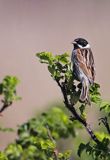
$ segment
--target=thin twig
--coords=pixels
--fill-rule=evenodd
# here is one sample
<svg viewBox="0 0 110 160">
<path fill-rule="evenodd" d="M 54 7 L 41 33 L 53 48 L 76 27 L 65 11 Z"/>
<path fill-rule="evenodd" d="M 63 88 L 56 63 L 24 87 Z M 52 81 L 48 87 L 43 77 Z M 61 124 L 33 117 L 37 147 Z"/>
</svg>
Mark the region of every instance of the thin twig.
<svg viewBox="0 0 110 160">
<path fill-rule="evenodd" d="M 12 105 L 12 102 L 8 103 L 8 104 L 4 102 L 3 101 L 3 105 L 0 110 L 0 116 L 1 114 L 1 113 L 11 105 Z"/>
</svg>

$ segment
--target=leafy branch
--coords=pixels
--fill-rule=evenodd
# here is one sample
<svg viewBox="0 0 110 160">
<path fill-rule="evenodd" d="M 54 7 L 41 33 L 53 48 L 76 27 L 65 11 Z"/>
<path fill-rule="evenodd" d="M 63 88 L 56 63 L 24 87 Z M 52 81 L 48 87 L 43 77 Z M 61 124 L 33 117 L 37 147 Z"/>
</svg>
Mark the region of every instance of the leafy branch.
<svg viewBox="0 0 110 160">
<path fill-rule="evenodd" d="M 42 113 L 42 114 L 31 119 L 27 122 L 18 127 L 18 135 L 16 141 L 13 143 L 9 144 L 3 153 L 9 160 L 35 160 L 39 159 L 40 160 L 69 160 L 71 155 L 71 152 L 69 151 L 63 152 L 65 153 L 58 152 L 58 148 L 56 151 L 57 145 L 57 141 L 62 138 L 67 138 L 72 135 L 73 137 L 75 136 L 74 131 L 75 133 L 74 128 L 75 124 L 73 124 L 73 122 L 68 119 L 68 117 L 60 108 L 56 107 L 52 107 L 52 108 L 47 111 L 48 112 Z M 4 160 L 6 159 L 1 159 Z"/>
<path fill-rule="evenodd" d="M 46 52 L 42 52 L 37 54 L 37 55 L 40 59 L 41 63 L 45 63 L 48 64 L 48 69 L 51 74 L 51 75 L 55 81 L 56 81 L 62 92 L 64 99 L 64 101 L 65 105 L 72 114 L 74 118 L 80 122 L 84 126 L 91 137 L 96 143 L 99 143 L 99 141 L 93 132 L 90 126 L 87 122 L 85 118 L 82 117 L 75 108 L 75 104 L 79 101 L 80 88 L 78 88 L 79 87 L 75 85 L 75 80 L 73 76 L 73 74 L 71 70 L 71 65 L 68 59 L 68 55 L 69 54 L 65 53 L 61 55 L 58 55 L 54 56 L 50 53 Z M 82 104 L 85 105 L 87 104 Z M 78 89 L 78 91 L 76 90 Z"/>
<path fill-rule="evenodd" d="M 16 91 L 16 87 L 19 82 L 19 81 L 16 77 L 12 76 L 6 76 L 0 84 L 0 94 L 2 98 L 1 100 L 2 104 L 1 108 L 0 109 L 0 114 L 11 105 L 12 105 L 13 102 L 17 100 L 21 99 L 18 95 L 17 97 Z"/>
<path fill-rule="evenodd" d="M 86 152 L 94 156 L 92 157 L 95 158 L 108 158 L 109 156 L 110 151 L 109 146 L 109 141 L 107 137 L 105 136 L 104 135 L 103 139 L 98 138 L 100 137 L 98 133 L 97 135 L 91 128 L 90 124 L 88 124 L 86 117 L 85 108 L 87 104 L 79 101 L 79 97 L 81 92 L 81 84 L 77 82 L 77 84 L 75 78 L 73 75 L 73 71 L 71 69 L 71 63 L 69 60 L 69 55 L 66 53 L 65 53 L 61 55 L 52 55 L 52 53 L 48 52 L 39 52 L 41 53 L 37 53 L 36 55 L 40 60 L 41 63 L 44 63 L 48 65 L 48 69 L 51 75 L 51 76 L 57 83 L 60 88 L 63 95 L 64 101 L 64 103 L 67 109 L 71 112 L 72 116 L 71 120 L 73 121 L 76 120 L 82 124 L 85 127 L 93 142 L 89 142 L 86 144 L 81 143 L 79 147 L 78 154 L 80 156 L 83 150 L 86 150 Z M 99 108 L 101 112 L 102 110 L 109 115 L 108 116 L 109 118 L 110 114 L 110 103 L 108 102 L 103 101 L 101 98 L 100 92 L 99 91 L 100 85 L 96 83 L 95 83 L 91 86 L 90 91 L 90 96 L 91 102 L 95 103 Z M 110 130 L 109 125 L 107 120 L 109 119 L 105 118 L 102 118 L 101 117 L 100 122 L 103 123 L 109 133 Z M 108 151 L 105 153 L 104 147 Z M 103 135 L 101 132 L 100 135 Z"/>
</svg>

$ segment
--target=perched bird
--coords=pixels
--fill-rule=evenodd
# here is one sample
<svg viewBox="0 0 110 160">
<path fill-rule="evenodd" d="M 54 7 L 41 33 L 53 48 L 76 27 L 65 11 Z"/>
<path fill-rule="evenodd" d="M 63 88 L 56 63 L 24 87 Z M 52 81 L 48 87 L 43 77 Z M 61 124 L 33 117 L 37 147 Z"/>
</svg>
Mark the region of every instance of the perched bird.
<svg viewBox="0 0 110 160">
<path fill-rule="evenodd" d="M 80 97 L 80 101 L 84 102 L 90 105 L 91 103 L 90 104 L 89 91 L 90 85 L 94 83 L 95 75 L 95 73 L 94 58 L 89 44 L 86 39 L 80 38 L 75 39 L 72 43 L 73 45 L 73 49 L 71 57 L 73 73 L 76 79 L 81 82 L 82 85 Z"/>
</svg>

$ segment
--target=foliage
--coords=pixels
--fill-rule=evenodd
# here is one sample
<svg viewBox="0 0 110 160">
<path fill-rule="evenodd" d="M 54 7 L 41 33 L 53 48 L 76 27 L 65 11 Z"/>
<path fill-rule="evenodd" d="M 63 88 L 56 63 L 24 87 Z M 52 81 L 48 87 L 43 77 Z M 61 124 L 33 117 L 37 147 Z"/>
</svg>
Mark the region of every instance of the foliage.
<svg viewBox="0 0 110 160">
<path fill-rule="evenodd" d="M 0 113 L 1 117 L 2 115 L 1 113 L 15 101 L 20 99 L 19 95 L 18 97 L 16 93 L 16 88 L 19 82 L 20 81 L 16 78 L 18 77 L 12 76 L 5 76 L 3 80 L 0 84 L 0 91 L 2 106 L 0 109 Z M 15 131 L 11 128 L 5 128 L 0 126 L 0 131 L 5 132 L 10 132 Z"/>
<path fill-rule="evenodd" d="M 0 152 L 0 160 L 8 160 L 7 156 L 2 152 Z"/>
<path fill-rule="evenodd" d="M 109 125 L 110 117 L 110 103 L 106 101 L 102 100 L 101 95 L 99 91 L 100 85 L 96 83 L 93 84 L 90 89 L 90 99 L 92 103 L 97 107 L 101 114 L 98 120 L 99 123 L 99 130 L 93 131 L 90 124 L 88 124 L 86 116 L 87 115 L 86 108 L 88 103 L 79 101 L 79 98 L 81 90 L 81 85 L 76 79 L 71 68 L 71 63 L 69 59 L 69 54 L 65 53 L 61 55 L 54 55 L 49 52 L 42 52 L 37 54 L 37 57 L 39 57 L 41 63 L 47 64 L 48 70 L 50 72 L 51 76 L 57 83 L 60 88 L 63 95 L 65 107 L 72 113 L 71 117 L 58 107 L 54 107 L 42 114 L 31 119 L 27 122 L 19 126 L 17 133 L 17 138 L 14 142 L 9 144 L 3 152 L 0 152 L 0 159 L 3 160 L 37 160 L 35 159 L 42 160 L 70 160 L 71 156 L 71 151 L 67 150 L 62 153 L 58 148 L 58 141 L 61 139 L 65 139 L 70 137 L 76 138 L 77 133 L 80 129 L 85 128 L 90 138 L 87 142 L 80 141 L 79 146 L 77 150 L 77 154 L 81 159 L 84 152 L 90 157 L 94 160 L 110 160 L 110 129 Z M 19 82 L 17 78 L 10 76 L 6 76 L 3 81 L 0 85 L 0 92 L 2 99 L 3 106 L 1 109 L 0 114 L 6 108 L 11 105 L 13 101 L 20 99 L 16 93 L 16 86 Z M 1 127 L 0 130 L 3 131 L 11 131 L 10 127 L 6 129 Z M 103 131 L 100 127 L 104 126 L 103 127 Z"/>
<path fill-rule="evenodd" d="M 19 82 L 20 81 L 16 78 L 18 77 L 12 76 L 5 76 L 3 80 L 0 84 L 0 94 L 2 98 L 1 99 L 2 104 L 3 104 L 0 110 L 0 114 L 1 113 L 15 101 L 21 99 L 19 98 L 21 97 L 17 96 L 16 91 L 16 87 Z M 12 132 L 15 131 L 11 128 L 5 128 L 0 126 L 0 131 L 5 132 Z M 0 160 L 8 160 L 8 159 L 5 153 L 1 152 L 0 153 Z"/>
<path fill-rule="evenodd" d="M 14 132 L 14 129 L 10 128 L 4 128 L 0 126 L 0 131 L 5 132 Z"/>
<path fill-rule="evenodd" d="M 57 141 L 62 138 L 67 138 L 70 136 L 75 137 L 75 131 L 74 129 L 75 125 L 78 129 L 77 125 L 72 122 L 68 117 L 61 109 L 57 107 L 53 107 L 45 113 L 43 113 L 39 116 L 35 117 L 31 119 L 26 123 L 25 123 L 18 128 L 18 139 L 13 143 L 9 144 L 7 148 L 5 149 L 4 153 L 7 157 L 10 160 L 37 160 L 35 159 L 44 160 L 69 160 L 71 153 L 71 151 L 65 151 L 64 153 L 60 153 L 57 148 Z"/>
<path fill-rule="evenodd" d="M 0 94 L 2 98 L 1 102 L 3 103 L 2 108 L 1 106 L 0 113 L 1 113 L 15 101 L 21 99 L 19 98 L 21 97 L 17 96 L 16 91 L 16 86 L 18 85 L 19 81 L 17 78 L 18 77 L 12 76 L 5 76 L 5 77 L 1 83 L 0 84 Z"/>
<path fill-rule="evenodd" d="M 90 89 L 90 96 L 91 102 L 95 104 L 98 108 L 100 112 L 101 112 L 106 116 L 104 117 L 99 118 L 99 125 L 103 124 L 106 129 L 106 132 L 104 133 L 100 131 L 98 132 L 93 132 L 93 131 L 90 126 L 87 122 L 86 117 L 86 112 L 85 107 L 86 109 L 87 104 L 79 101 L 79 97 L 81 90 L 81 84 L 79 83 L 75 83 L 76 79 L 73 74 L 73 72 L 71 69 L 71 64 L 68 58 L 70 56 L 66 53 L 65 53 L 61 55 L 52 55 L 52 53 L 46 52 L 40 52 L 42 53 L 37 53 L 36 56 L 39 57 L 41 63 L 45 63 L 48 65 L 48 69 L 53 79 L 56 81 L 62 92 L 64 99 L 65 106 L 71 111 L 72 115 L 71 121 L 72 120 L 76 120 L 82 124 L 86 129 L 91 138 L 89 142 L 87 144 L 81 143 L 80 143 L 78 151 L 78 155 L 81 156 L 82 152 L 84 151 L 91 156 L 92 156 L 92 158 L 96 160 L 101 159 L 107 160 L 110 159 L 110 137 L 109 139 L 110 131 L 109 123 L 110 111 L 110 102 L 103 101 L 101 98 L 101 95 L 99 91 L 100 87 L 100 85 L 96 83 L 93 84 Z"/>
<path fill-rule="evenodd" d="M 0 82 L 0 94 L 4 96 L 4 100 L 3 101 L 8 104 L 14 101 L 15 100 L 19 100 L 17 99 L 21 98 L 16 95 L 16 87 L 19 82 L 19 81 L 16 77 L 12 76 L 6 76 L 3 80 L 1 84 Z"/>
<path fill-rule="evenodd" d="M 89 141 L 87 144 L 81 143 L 78 150 L 78 155 L 81 156 L 82 151 L 84 151 L 85 150 L 88 155 L 92 156 L 93 159 L 96 160 L 100 159 L 105 160 L 109 160 L 110 158 L 110 152 L 108 147 L 109 143 L 108 139 L 107 138 L 103 138 L 102 142 L 98 144 L 91 144 Z"/>
</svg>

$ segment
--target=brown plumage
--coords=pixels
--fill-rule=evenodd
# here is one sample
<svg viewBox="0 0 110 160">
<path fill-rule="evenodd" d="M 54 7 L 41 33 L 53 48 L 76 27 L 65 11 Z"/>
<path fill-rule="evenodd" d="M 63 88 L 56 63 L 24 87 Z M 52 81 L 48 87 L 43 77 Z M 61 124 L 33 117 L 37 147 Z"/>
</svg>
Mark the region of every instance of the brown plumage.
<svg viewBox="0 0 110 160">
<path fill-rule="evenodd" d="M 90 104 L 89 91 L 90 85 L 94 83 L 95 75 L 94 59 L 93 56 L 92 52 L 90 48 L 90 46 L 86 40 L 81 38 L 80 38 L 73 40 L 74 47 L 72 53 L 71 59 L 73 64 L 73 72 L 76 78 L 82 83 L 82 87 L 80 96 L 80 100 L 84 102 L 88 102 L 86 103 Z"/>
</svg>

